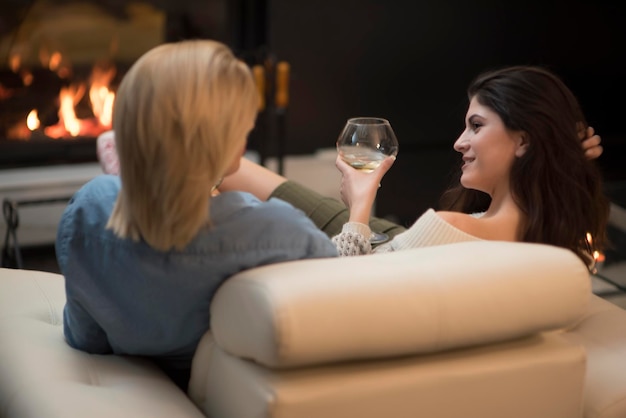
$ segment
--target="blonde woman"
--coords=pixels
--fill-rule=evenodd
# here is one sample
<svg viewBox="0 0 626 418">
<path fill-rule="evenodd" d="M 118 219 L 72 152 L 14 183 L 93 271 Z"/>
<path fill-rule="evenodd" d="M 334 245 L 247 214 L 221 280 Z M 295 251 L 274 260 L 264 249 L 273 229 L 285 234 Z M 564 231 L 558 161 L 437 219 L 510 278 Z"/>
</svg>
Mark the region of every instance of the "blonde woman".
<svg viewBox="0 0 626 418">
<path fill-rule="evenodd" d="M 212 191 L 224 177 L 238 170 L 248 134 L 255 121 L 258 99 L 254 81 L 248 68 L 224 45 L 215 41 L 200 40 L 160 45 L 141 56 L 126 74 L 118 90 L 114 110 L 115 145 L 119 156 L 119 175 L 102 175 L 89 182 L 77 192 L 67 207 L 60 222 L 56 244 L 58 262 L 66 281 L 67 301 L 64 312 L 64 331 L 67 344 L 90 353 L 138 355 L 153 358 L 183 390 L 187 385 L 192 357 L 199 339 L 209 327 L 211 298 L 222 282 L 239 271 L 261 265 L 297 259 L 337 256 L 334 244 L 301 212 L 276 198 L 263 202 L 249 193 L 234 191 L 213 195 Z"/>
</svg>

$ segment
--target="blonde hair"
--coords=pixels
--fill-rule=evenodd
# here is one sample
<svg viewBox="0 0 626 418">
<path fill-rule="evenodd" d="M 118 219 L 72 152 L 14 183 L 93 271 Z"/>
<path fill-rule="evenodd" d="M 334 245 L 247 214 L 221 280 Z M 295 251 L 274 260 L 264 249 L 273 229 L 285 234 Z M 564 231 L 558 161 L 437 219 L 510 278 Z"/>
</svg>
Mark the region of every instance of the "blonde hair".
<svg viewBox="0 0 626 418">
<path fill-rule="evenodd" d="M 116 145 L 119 156 L 122 187 L 107 225 L 117 236 L 136 240 L 143 239 L 151 246 L 159 250 L 182 249 L 196 236 L 200 229 L 210 225 L 209 210 L 212 186 L 218 183 L 243 148 L 257 111 L 258 95 L 250 69 L 235 57 L 226 45 L 211 40 L 194 40 L 160 45 L 141 56 L 125 75 L 117 92 L 113 117 Z"/>
</svg>

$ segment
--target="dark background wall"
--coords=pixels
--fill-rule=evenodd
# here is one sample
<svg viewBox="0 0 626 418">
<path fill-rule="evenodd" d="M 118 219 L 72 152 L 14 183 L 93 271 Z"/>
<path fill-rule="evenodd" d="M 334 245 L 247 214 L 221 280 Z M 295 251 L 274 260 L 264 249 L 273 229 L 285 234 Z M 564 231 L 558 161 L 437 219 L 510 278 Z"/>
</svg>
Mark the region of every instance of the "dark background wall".
<svg viewBox="0 0 626 418">
<path fill-rule="evenodd" d="M 626 47 L 623 7 L 592 1 L 553 2 L 545 1 L 510 2 L 445 0 L 436 2 L 408 2 L 396 0 L 339 0 L 328 2 L 274 0 L 269 3 L 269 44 L 276 55 L 293 63 L 294 72 L 290 127 L 299 140 L 291 144 L 294 150 L 310 150 L 323 143 L 323 136 L 332 136 L 346 117 L 358 114 L 376 114 L 389 116 L 404 145 L 448 144 L 461 126 L 461 114 L 466 110 L 465 87 L 475 74 L 490 67 L 520 63 L 548 65 L 560 74 L 579 96 L 593 125 L 606 136 L 622 134 L 619 119 L 623 108 L 611 106 L 611 100 L 620 101 L 626 91 L 625 71 L 620 61 Z"/>
</svg>

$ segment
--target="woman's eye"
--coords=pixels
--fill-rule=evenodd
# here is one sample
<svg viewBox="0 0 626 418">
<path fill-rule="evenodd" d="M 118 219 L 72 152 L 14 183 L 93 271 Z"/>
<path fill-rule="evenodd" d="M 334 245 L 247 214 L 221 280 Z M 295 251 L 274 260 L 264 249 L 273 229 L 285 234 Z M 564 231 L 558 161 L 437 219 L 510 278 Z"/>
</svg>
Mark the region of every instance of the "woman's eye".
<svg viewBox="0 0 626 418">
<path fill-rule="evenodd" d="M 482 125 L 480 123 L 476 122 L 470 122 L 470 126 L 473 131 L 477 131 Z"/>
</svg>

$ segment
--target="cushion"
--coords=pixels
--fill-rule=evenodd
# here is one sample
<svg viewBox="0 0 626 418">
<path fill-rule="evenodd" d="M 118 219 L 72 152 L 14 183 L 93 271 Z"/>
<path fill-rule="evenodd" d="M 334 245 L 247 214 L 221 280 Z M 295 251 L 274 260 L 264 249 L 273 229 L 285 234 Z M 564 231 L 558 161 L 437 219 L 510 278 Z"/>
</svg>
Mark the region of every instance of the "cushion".
<svg viewBox="0 0 626 418">
<path fill-rule="evenodd" d="M 93 355 L 73 349 L 64 340 L 62 328 L 62 315 L 65 298 L 63 275 L 26 270 L 0 269 L 0 415 L 4 418 L 57 418 L 166 417 L 203 418 L 203 416 L 179 388 L 172 383 L 165 374 L 149 361 L 129 356 Z"/>
<path fill-rule="evenodd" d="M 229 354 L 253 360 L 268 367 L 282 368 L 342 361 L 432 352 L 509 340 L 570 325 L 582 317 L 587 307 L 591 286 L 588 272 L 583 262 L 569 250 L 540 244 L 487 241 L 474 241 L 357 257 L 295 261 L 261 267 L 240 273 L 224 283 L 214 297 L 211 310 L 211 328 L 216 343 Z"/>
</svg>

